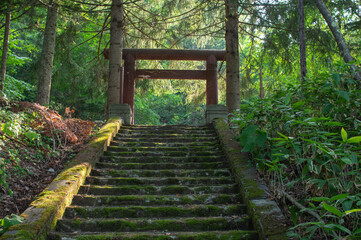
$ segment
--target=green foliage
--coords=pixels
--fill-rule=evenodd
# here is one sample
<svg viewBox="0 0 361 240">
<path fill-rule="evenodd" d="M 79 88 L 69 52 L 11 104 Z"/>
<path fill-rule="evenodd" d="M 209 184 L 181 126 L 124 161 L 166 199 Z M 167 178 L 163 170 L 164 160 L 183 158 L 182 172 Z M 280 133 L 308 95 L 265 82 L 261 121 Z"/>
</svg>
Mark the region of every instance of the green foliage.
<svg viewBox="0 0 361 240">
<path fill-rule="evenodd" d="M 204 119 L 204 106 L 194 107 L 194 105 L 190 103 L 186 104 L 186 96 L 180 93 L 172 94 L 163 94 L 158 96 L 150 93 L 141 96 L 137 95 L 135 97 L 135 118 L 136 124 L 160 125 L 163 124 L 173 125 L 178 124 L 183 124 L 198 125 L 203 123 Z"/>
<path fill-rule="evenodd" d="M 51 152 L 51 148 L 48 143 L 47 139 L 37 132 L 36 129 L 31 126 L 32 122 L 38 117 L 35 113 L 30 114 L 25 112 L 14 113 L 8 110 L 0 108 L 0 180 L 0 187 L 8 192 L 9 195 L 12 195 L 12 189 L 9 188 L 8 179 L 9 177 L 13 177 L 19 175 L 25 175 L 29 174 L 29 171 L 21 166 L 21 162 L 29 159 L 24 158 L 15 144 L 14 139 L 24 144 L 35 147 L 37 151 L 37 156 L 40 160 L 44 158 L 44 152 L 39 149 L 43 149 L 47 152 Z M 14 144 L 5 144 L 10 142 Z"/>
<path fill-rule="evenodd" d="M 31 95 L 35 96 L 35 87 L 30 84 L 21 80 L 15 79 L 15 78 L 8 75 L 7 74 L 6 79 L 6 80 L 4 84 L 4 92 L 6 96 L 9 100 L 24 100 L 28 99 Z"/>
<path fill-rule="evenodd" d="M 0 235 L 4 233 L 12 226 L 20 224 L 23 222 L 24 218 L 14 214 L 11 214 L 11 216 L 6 216 L 2 219 L 0 219 Z"/>
<path fill-rule="evenodd" d="M 242 102 L 240 111 L 236 114 L 232 121 L 238 126 L 240 133 L 239 141 L 244 151 L 253 153 L 257 168 L 267 176 L 274 188 L 295 190 L 307 194 L 325 196 L 323 203 L 318 206 L 313 205 L 313 210 L 319 212 L 324 222 L 312 223 L 304 223 L 296 226 L 307 228 L 305 234 L 313 234 L 318 229 L 322 229 L 326 235 L 335 232 L 339 236 L 359 236 L 359 225 L 361 199 L 358 193 L 361 182 L 360 169 L 360 145 L 361 140 L 359 107 L 361 103 L 361 92 L 353 78 L 353 72 L 344 71 L 340 73 L 320 73 L 316 76 L 311 78 L 302 86 L 290 86 L 286 89 L 275 92 L 266 99 L 252 98 Z M 340 65 L 341 70 L 348 70 L 350 65 Z M 295 216 L 300 213 L 293 211 Z M 346 193 L 350 195 L 341 195 Z"/>
</svg>

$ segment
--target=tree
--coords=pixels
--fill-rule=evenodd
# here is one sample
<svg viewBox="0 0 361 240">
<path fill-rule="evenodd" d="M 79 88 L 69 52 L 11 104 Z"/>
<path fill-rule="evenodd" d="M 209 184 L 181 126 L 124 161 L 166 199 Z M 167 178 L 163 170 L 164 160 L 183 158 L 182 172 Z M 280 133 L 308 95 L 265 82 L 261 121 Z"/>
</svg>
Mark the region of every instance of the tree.
<svg viewBox="0 0 361 240">
<path fill-rule="evenodd" d="M 226 69 L 226 101 L 228 112 L 232 112 L 240 107 L 240 93 L 239 70 L 239 64 L 238 31 L 238 0 L 225 0 L 226 18 L 226 62 L 227 60 Z"/>
<path fill-rule="evenodd" d="M 0 84 L 0 94 L 2 94 L 4 90 L 4 85 L 6 74 L 6 67 L 8 48 L 9 42 L 10 24 L 11 18 L 11 14 L 9 10 L 6 14 L 5 30 L 3 43 L 3 47 L 1 63 L 1 70 L 0 75 L 1 73 Z"/>
<path fill-rule="evenodd" d="M 332 17 L 332 16 L 326 6 L 322 1 L 323 0 L 314 0 L 315 3 L 322 15 L 330 29 L 332 33 L 343 58 L 346 63 L 352 62 L 354 59 L 351 55 L 351 54 L 344 38 L 340 30 L 339 29 L 337 24 Z M 357 71 L 355 76 L 357 80 L 361 80 L 361 76 Z M 355 70 L 355 66 L 353 66 L 354 71 Z"/>
<path fill-rule="evenodd" d="M 51 0 L 48 6 L 47 18 L 46 19 L 46 24 L 44 32 L 44 36 L 42 52 L 40 64 L 40 68 L 36 100 L 36 102 L 42 105 L 47 105 L 49 104 L 51 84 L 53 64 L 55 44 L 56 38 L 57 22 L 59 6 L 55 2 Z"/>
<path fill-rule="evenodd" d="M 304 7 L 304 0 L 298 0 L 298 4 L 299 22 L 299 34 L 300 54 L 300 63 L 301 81 L 302 83 L 306 80 L 305 79 L 307 72 L 306 53 L 306 46 L 305 27 Z"/>
<path fill-rule="evenodd" d="M 113 0 L 111 8 L 111 15 L 110 38 L 110 44 L 109 73 L 108 87 L 107 104 L 107 115 L 109 112 L 109 107 L 113 104 L 122 103 L 122 95 L 120 92 L 122 89 L 123 83 L 120 82 L 121 78 L 122 70 L 122 59 L 123 37 L 123 0 Z"/>
</svg>

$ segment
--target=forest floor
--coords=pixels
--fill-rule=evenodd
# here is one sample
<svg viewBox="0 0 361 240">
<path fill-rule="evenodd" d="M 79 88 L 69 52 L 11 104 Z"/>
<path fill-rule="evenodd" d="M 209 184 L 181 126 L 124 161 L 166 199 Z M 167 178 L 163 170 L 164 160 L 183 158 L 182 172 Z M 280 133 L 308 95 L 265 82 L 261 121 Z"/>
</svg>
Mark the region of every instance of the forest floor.
<svg viewBox="0 0 361 240">
<path fill-rule="evenodd" d="M 21 214 L 30 204 L 62 170 L 67 163 L 82 149 L 93 134 L 93 130 L 97 128 L 93 122 L 71 118 L 72 111 L 67 108 L 65 112 L 67 116 L 63 117 L 56 112 L 34 103 L 24 102 L 10 103 L 0 98 L 0 207 L 0 219 L 12 214 Z"/>
</svg>

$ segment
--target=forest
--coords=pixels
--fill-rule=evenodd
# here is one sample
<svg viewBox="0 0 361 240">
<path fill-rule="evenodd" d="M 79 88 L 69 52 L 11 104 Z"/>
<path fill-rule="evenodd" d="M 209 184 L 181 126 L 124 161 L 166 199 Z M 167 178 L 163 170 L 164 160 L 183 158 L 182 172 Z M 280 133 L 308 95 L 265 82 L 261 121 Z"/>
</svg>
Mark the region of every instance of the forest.
<svg viewBox="0 0 361 240">
<path fill-rule="evenodd" d="M 359 111 L 361 104 L 361 5 L 360 0 L 125 0 L 120 2 L 124 10 L 122 22 L 122 48 L 203 49 L 228 49 L 232 44 L 236 57 L 230 61 L 218 61 L 218 102 L 229 107 L 230 124 L 238 133 L 238 140 L 244 151 L 250 154 L 260 175 L 270 187 L 272 197 L 276 199 L 290 222 L 289 235 L 295 239 L 361 239 L 361 183 L 360 170 L 361 116 Z M 93 125 L 97 126 L 106 120 L 107 93 L 109 77 L 109 62 L 102 53 L 110 46 L 111 0 L 2 0 L 0 4 L 0 48 L 2 52 L 0 90 L 0 202 L 12 201 L 15 191 L 12 179 L 19 177 L 24 181 L 43 163 L 45 171 L 67 163 L 80 146 L 74 142 L 66 142 L 62 129 L 53 132 L 41 119 L 57 117 L 59 125 L 71 124 L 81 143 L 91 134 Z M 156 125 L 204 125 L 204 112 L 206 108 L 206 82 L 198 80 L 159 80 L 137 79 L 135 89 L 135 124 Z M 206 64 L 201 61 L 140 60 L 135 63 L 137 68 L 205 70 Z M 237 101 L 228 102 L 229 90 L 227 73 L 231 68 L 235 71 L 232 79 Z M 0 232 L 5 229 L 5 215 L 22 213 L 12 209 L 0 212 Z M 26 157 L 20 148 L 30 147 L 34 158 Z M 233 35 L 227 38 L 231 20 L 234 20 Z M 35 167 L 27 169 L 28 161 Z M 52 158 L 59 162 L 49 163 Z"/>
</svg>

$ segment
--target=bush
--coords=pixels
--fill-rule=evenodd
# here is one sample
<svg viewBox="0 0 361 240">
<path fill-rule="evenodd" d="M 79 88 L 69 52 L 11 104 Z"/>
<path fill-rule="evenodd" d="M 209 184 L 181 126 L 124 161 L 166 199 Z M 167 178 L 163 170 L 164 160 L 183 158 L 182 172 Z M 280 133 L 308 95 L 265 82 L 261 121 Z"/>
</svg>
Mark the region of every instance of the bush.
<svg viewBox="0 0 361 240">
<path fill-rule="evenodd" d="M 291 86 L 284 90 L 278 91 L 272 94 L 266 99 L 253 98 L 242 102 L 240 110 L 231 121 L 239 127 L 239 141 L 245 152 L 251 152 L 254 156 L 255 164 L 259 170 L 269 182 L 276 196 L 285 191 L 294 192 L 300 200 L 321 216 L 322 221 L 310 222 L 304 222 L 297 226 L 294 230 L 304 229 L 298 233 L 290 234 L 302 238 L 303 234 L 310 238 L 316 233 L 326 236 L 342 236 L 357 237 L 361 236 L 360 220 L 361 196 L 358 191 L 361 185 L 360 166 L 360 144 L 361 140 L 360 119 L 361 91 L 357 88 L 357 84 L 352 78 L 352 74 L 347 71 L 343 73 L 323 73 L 316 77 L 308 79 L 303 86 Z M 297 215 L 302 215 L 301 211 L 293 211 L 293 220 L 297 225 Z"/>
</svg>

